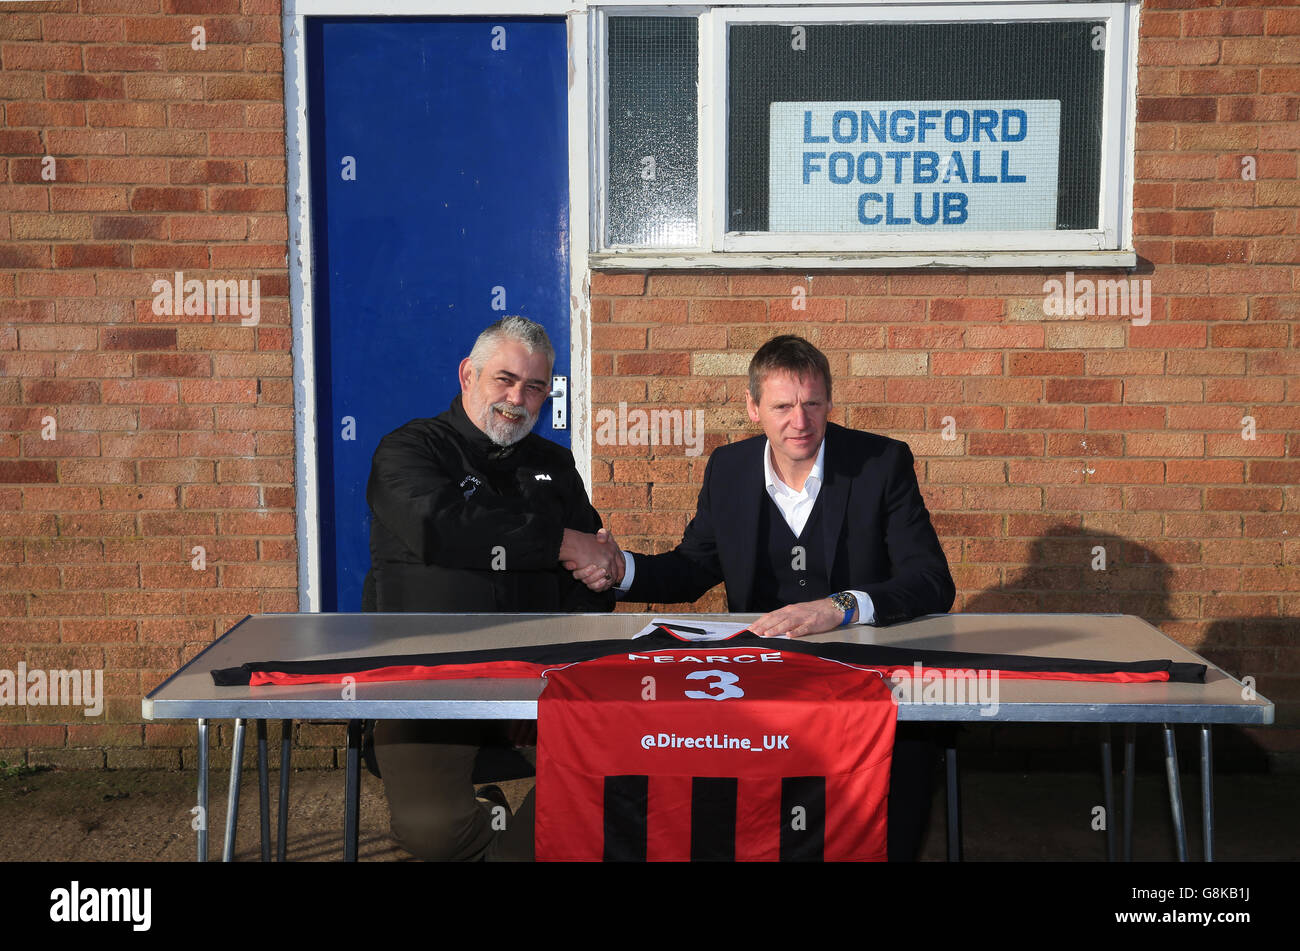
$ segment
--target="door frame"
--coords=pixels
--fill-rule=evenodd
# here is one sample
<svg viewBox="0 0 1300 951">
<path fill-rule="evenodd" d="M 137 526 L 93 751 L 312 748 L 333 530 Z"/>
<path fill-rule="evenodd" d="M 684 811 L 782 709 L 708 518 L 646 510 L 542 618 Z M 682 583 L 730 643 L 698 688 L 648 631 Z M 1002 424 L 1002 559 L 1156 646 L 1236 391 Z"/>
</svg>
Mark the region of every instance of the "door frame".
<svg viewBox="0 0 1300 951">
<path fill-rule="evenodd" d="M 311 252 L 310 151 L 306 91 L 305 19 L 309 16 L 553 16 L 566 18 L 568 73 L 567 119 L 569 174 L 570 349 L 569 418 L 572 451 L 579 472 L 591 493 L 591 361 L 590 272 L 588 266 L 590 138 L 588 85 L 584 80 L 588 67 L 588 15 L 585 9 L 575 10 L 553 0 L 495 0 L 481 5 L 463 0 L 448 3 L 345 0 L 284 0 L 282 18 L 289 239 L 288 246 L 290 312 L 292 335 L 295 452 L 294 456 L 298 592 L 298 611 L 319 612 L 321 603 L 320 484 L 318 449 L 313 304 L 314 276 Z"/>
</svg>

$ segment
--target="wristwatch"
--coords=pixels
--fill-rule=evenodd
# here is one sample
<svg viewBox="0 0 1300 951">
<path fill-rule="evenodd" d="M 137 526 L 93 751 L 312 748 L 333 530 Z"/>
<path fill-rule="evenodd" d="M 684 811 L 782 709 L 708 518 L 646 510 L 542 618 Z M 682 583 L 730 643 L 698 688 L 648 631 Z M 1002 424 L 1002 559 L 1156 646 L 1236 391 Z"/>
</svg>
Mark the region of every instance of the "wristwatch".
<svg viewBox="0 0 1300 951">
<path fill-rule="evenodd" d="M 857 610 L 858 604 L 856 598 L 852 593 L 845 591 L 829 594 L 829 598 L 837 607 L 845 612 L 844 618 L 839 626 L 843 626 L 847 625 L 854 612 Z"/>
</svg>

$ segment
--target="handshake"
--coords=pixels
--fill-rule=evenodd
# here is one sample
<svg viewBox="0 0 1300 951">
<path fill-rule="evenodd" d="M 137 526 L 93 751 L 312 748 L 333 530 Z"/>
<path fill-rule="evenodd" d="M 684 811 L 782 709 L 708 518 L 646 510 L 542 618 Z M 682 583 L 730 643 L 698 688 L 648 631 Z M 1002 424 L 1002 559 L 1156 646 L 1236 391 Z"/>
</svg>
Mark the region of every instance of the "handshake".
<svg viewBox="0 0 1300 951">
<path fill-rule="evenodd" d="M 600 592 L 607 591 L 622 581 L 625 569 L 624 555 L 611 533 L 602 528 L 595 535 L 565 528 L 558 558 L 565 569 L 571 571 L 575 579 L 585 584 L 593 591 Z"/>
</svg>

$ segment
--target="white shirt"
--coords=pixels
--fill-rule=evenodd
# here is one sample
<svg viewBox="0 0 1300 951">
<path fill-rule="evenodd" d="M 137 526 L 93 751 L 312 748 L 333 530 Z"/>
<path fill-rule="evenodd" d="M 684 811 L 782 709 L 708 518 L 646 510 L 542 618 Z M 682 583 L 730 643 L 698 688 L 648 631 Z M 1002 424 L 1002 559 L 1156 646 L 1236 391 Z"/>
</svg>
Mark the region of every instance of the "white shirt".
<svg viewBox="0 0 1300 951">
<path fill-rule="evenodd" d="M 763 457 L 765 487 L 793 534 L 798 538 L 806 524 L 823 483 L 825 444 L 824 437 L 813 466 L 805 478 L 802 490 L 796 491 L 779 478 L 772 464 L 770 440 L 765 441 Z M 875 620 L 874 603 L 864 591 L 850 591 L 857 601 L 858 607 L 856 624 L 868 624 Z M 631 553 L 624 551 L 625 571 L 622 582 L 615 587 L 617 591 L 626 592 L 632 584 L 635 570 L 634 558 Z"/>
</svg>

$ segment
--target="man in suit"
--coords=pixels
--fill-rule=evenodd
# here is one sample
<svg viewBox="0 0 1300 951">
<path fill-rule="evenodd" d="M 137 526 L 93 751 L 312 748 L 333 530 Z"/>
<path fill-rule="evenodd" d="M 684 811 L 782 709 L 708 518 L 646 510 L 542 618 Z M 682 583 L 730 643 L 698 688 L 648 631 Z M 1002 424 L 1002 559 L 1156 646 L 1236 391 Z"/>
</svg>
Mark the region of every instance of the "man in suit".
<svg viewBox="0 0 1300 951">
<path fill-rule="evenodd" d="M 751 360 L 746 400 L 749 418 L 763 427 L 764 435 L 718 448 L 709 459 L 694 518 L 676 549 L 655 556 L 623 552 L 622 570 L 565 561 L 579 579 L 598 591 L 615 588 L 626 601 L 670 603 L 691 602 L 722 581 L 730 612 L 764 612 L 749 628 L 760 635 L 806 636 L 851 624 L 887 625 L 951 609 L 956 588 L 917 484 L 910 449 L 903 442 L 830 424 L 831 380 L 827 357 L 800 336 L 783 335 L 765 343 Z M 925 829 L 935 745 L 921 725 L 899 724 L 890 792 L 890 855 L 899 858 L 914 857 Z M 598 538 L 616 548 L 612 534 L 602 531 Z"/>
</svg>

